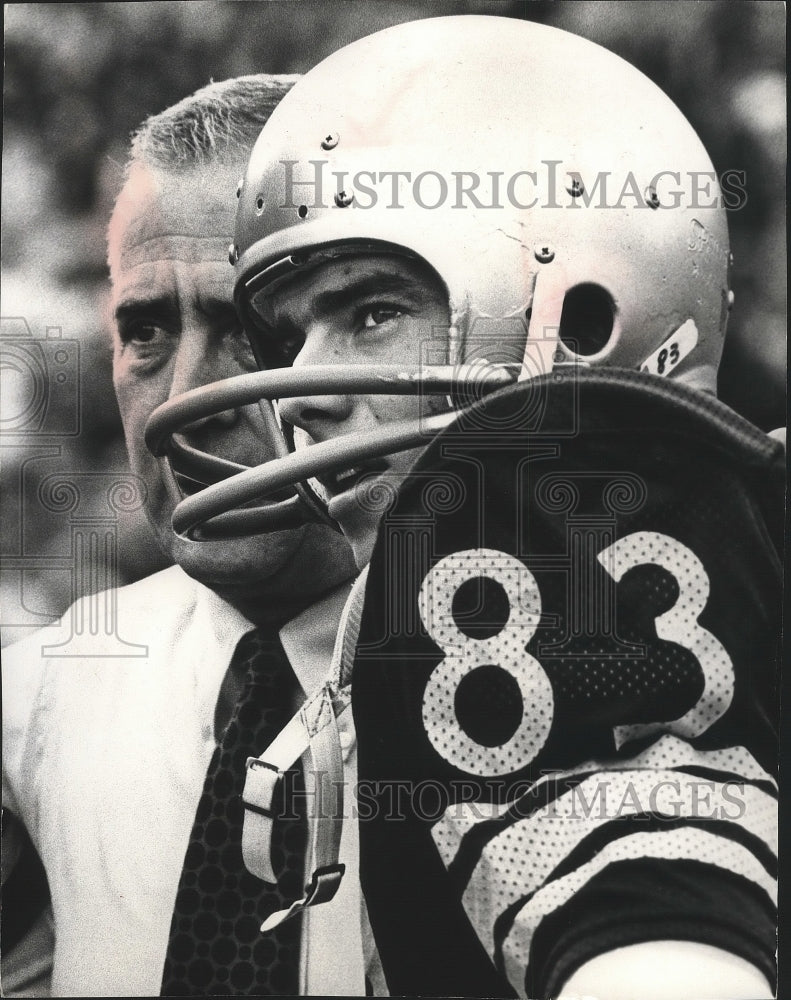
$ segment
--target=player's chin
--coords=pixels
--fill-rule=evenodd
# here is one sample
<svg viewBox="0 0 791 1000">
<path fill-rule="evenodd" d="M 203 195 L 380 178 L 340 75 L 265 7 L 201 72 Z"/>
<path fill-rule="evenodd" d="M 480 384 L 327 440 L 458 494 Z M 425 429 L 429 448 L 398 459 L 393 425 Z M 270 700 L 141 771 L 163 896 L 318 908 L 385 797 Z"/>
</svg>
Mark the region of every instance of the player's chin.
<svg viewBox="0 0 791 1000">
<path fill-rule="evenodd" d="M 356 566 L 359 572 L 364 569 L 370 561 L 373 551 L 377 536 L 375 532 L 370 532 L 358 535 L 351 533 L 344 532 L 344 535 L 350 546 Z"/>
<path fill-rule="evenodd" d="M 399 487 L 409 467 L 395 468 L 393 463 L 386 471 L 364 476 L 352 487 L 330 499 L 327 508 L 330 515 L 340 527 L 352 550 L 357 568 L 362 569 L 370 560 L 381 523 L 396 501 Z"/>
<path fill-rule="evenodd" d="M 349 544 L 358 570 L 362 570 L 370 561 L 376 541 L 382 514 L 369 510 L 361 509 L 357 506 L 350 504 L 345 511 L 341 507 L 336 507 L 336 516 L 344 536 Z"/>
</svg>

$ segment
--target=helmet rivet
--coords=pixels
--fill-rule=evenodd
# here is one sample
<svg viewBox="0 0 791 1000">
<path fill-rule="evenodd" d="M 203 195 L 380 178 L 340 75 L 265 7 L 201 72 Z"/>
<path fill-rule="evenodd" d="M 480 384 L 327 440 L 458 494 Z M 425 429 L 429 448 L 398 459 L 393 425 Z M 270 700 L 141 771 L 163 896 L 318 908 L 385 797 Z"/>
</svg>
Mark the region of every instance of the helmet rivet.
<svg viewBox="0 0 791 1000">
<path fill-rule="evenodd" d="M 567 192 L 571 197 L 576 198 L 581 196 L 585 190 L 584 184 L 580 176 L 569 175 L 570 177 L 570 181 L 566 188 Z"/>
<path fill-rule="evenodd" d="M 353 194 L 348 194 L 343 190 L 335 192 L 334 199 L 336 206 L 343 208 L 343 207 L 347 207 L 353 202 Z"/>
<path fill-rule="evenodd" d="M 240 178 L 237 185 L 236 191 L 236 195 L 237 199 L 240 198 L 243 186 L 243 178 Z"/>
<path fill-rule="evenodd" d="M 335 132 L 331 132 L 322 139 L 321 144 L 322 149 L 326 150 L 330 150 L 336 147 L 339 142 L 339 135 Z"/>
<path fill-rule="evenodd" d="M 549 245 L 543 244 L 537 244 L 534 248 L 534 255 L 537 261 L 541 263 L 550 263 L 556 255 Z"/>
<path fill-rule="evenodd" d="M 646 188 L 645 197 L 646 202 L 650 208 L 655 209 L 660 208 L 660 200 L 656 189 L 653 185 Z"/>
<path fill-rule="evenodd" d="M 238 250 L 234 243 L 230 243 L 228 250 L 228 254 L 229 264 L 234 265 L 238 260 Z"/>
</svg>

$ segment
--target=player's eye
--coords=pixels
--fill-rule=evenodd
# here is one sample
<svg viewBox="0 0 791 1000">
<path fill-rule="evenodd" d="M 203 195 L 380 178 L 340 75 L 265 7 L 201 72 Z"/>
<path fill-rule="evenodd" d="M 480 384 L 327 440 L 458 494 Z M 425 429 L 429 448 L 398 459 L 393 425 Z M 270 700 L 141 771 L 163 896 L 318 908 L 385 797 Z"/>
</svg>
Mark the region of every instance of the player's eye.
<svg viewBox="0 0 791 1000">
<path fill-rule="evenodd" d="M 388 306 L 384 305 L 373 308 L 368 308 L 362 316 L 362 325 L 364 328 L 371 329 L 397 319 L 404 314 L 402 310 L 394 306 Z"/>
</svg>

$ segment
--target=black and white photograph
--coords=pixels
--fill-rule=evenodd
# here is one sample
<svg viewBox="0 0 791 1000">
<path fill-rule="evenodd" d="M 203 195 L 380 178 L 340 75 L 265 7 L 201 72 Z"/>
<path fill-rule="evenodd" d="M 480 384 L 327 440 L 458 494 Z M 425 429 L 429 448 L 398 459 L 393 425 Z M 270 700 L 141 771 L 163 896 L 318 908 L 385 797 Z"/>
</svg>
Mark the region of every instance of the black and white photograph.
<svg viewBox="0 0 791 1000">
<path fill-rule="evenodd" d="M 779 0 L 167 0 L 155 2 L 5 4 L 0 320 L 0 637 L 2 641 L 2 870 L 0 992 L 4 997 L 376 996 L 566 1000 L 763 1000 L 790 989 L 777 880 L 788 811 L 782 789 L 791 689 L 782 669 L 786 514 L 786 7 Z"/>
</svg>

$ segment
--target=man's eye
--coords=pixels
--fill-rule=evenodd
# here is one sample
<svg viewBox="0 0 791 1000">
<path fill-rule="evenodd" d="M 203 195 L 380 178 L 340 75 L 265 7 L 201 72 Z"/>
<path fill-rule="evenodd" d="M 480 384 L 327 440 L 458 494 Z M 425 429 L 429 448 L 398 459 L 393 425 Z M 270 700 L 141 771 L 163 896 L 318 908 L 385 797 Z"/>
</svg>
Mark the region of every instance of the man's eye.
<svg viewBox="0 0 791 1000">
<path fill-rule="evenodd" d="M 362 320 L 362 326 L 365 328 L 372 328 L 396 319 L 403 315 L 403 312 L 397 308 L 384 306 L 366 310 Z"/>
<path fill-rule="evenodd" d="M 125 343 L 141 345 L 152 345 L 167 336 L 167 331 L 161 326 L 155 323 L 143 322 L 139 322 L 133 324 L 125 325 L 119 330 L 122 341 Z"/>
</svg>

